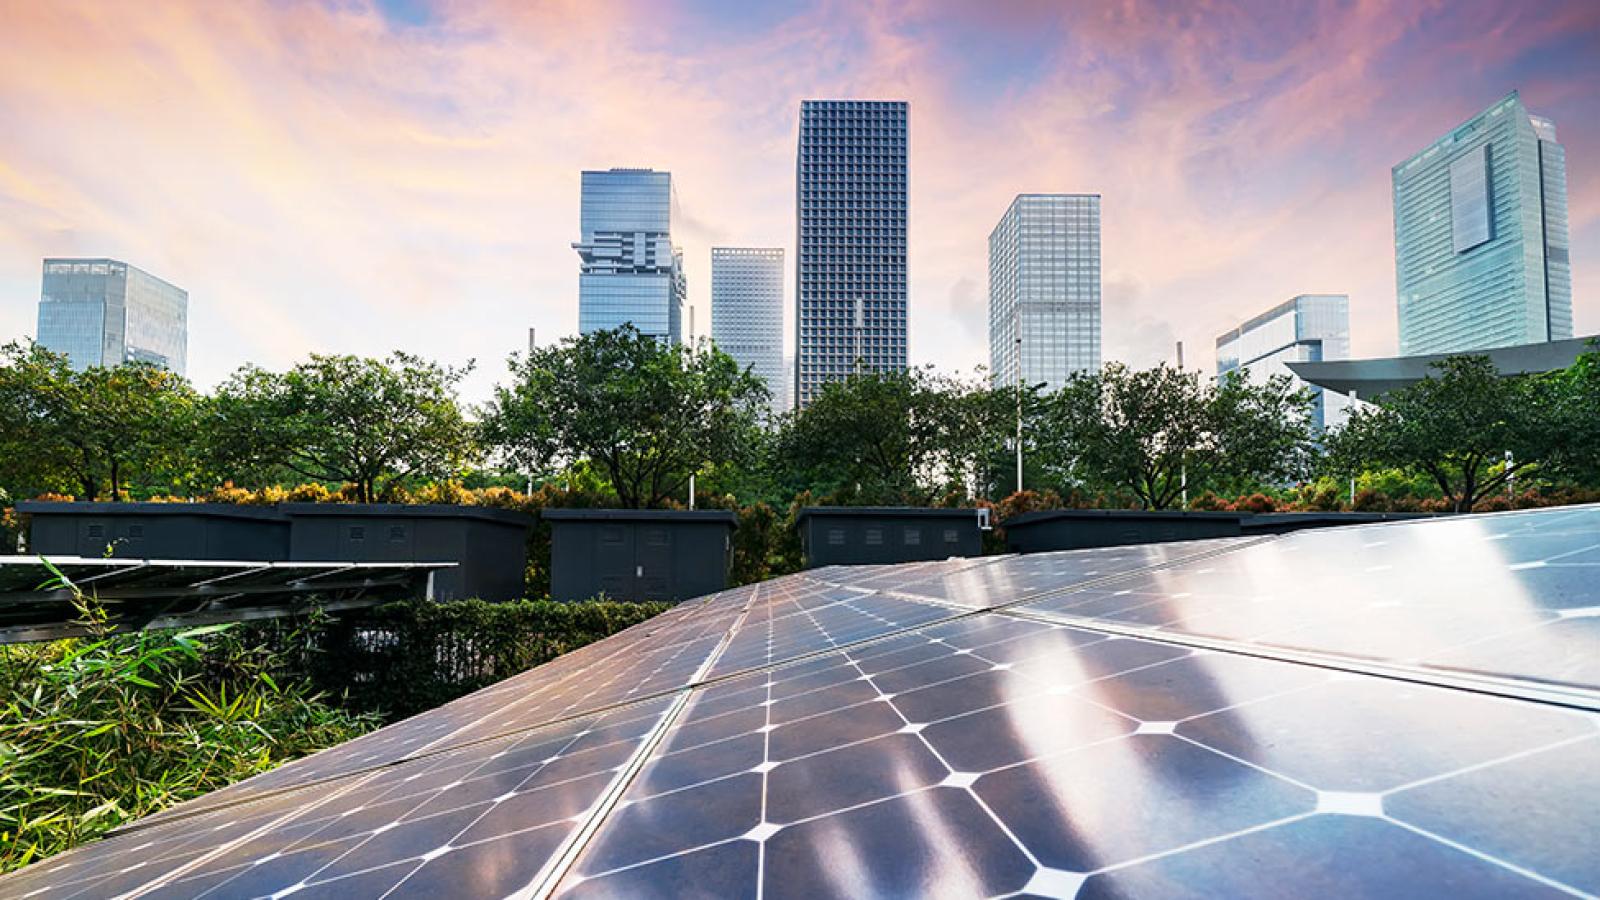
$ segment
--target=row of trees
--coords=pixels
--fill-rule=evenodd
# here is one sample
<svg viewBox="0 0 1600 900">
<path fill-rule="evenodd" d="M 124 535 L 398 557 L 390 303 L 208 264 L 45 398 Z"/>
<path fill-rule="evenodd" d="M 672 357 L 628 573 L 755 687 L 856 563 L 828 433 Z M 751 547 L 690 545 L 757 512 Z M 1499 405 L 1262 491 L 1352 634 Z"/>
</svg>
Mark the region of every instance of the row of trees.
<svg viewBox="0 0 1600 900">
<path fill-rule="evenodd" d="M 208 395 L 165 371 L 138 364 L 74 373 L 63 358 L 28 343 L 0 348 L 0 488 L 19 498 L 53 491 L 90 499 L 200 493 L 225 482 L 251 487 L 309 481 L 338 487 L 367 502 L 420 483 L 520 484 L 527 479 L 609 493 L 623 506 L 658 506 L 685 500 L 694 475 L 703 494 L 784 505 L 799 494 L 842 503 L 929 503 L 1002 498 L 1016 491 L 1015 448 L 1020 418 L 1026 487 L 1072 493 L 1102 504 L 1167 508 L 1205 492 L 1234 494 L 1390 468 L 1428 480 L 1452 507 L 1466 510 L 1516 477 L 1594 486 L 1600 473 L 1600 349 L 1561 373 L 1503 378 L 1481 357 L 1452 358 L 1429 379 L 1356 412 L 1345 427 L 1323 437 L 1310 431 L 1311 396 L 1286 380 L 1208 379 L 1163 365 L 1138 371 L 1113 363 L 1053 391 L 992 387 L 980 374 L 963 380 L 926 369 L 864 374 L 828 385 L 806 411 L 770 418 L 765 385 L 713 347 L 668 347 L 628 329 L 587 335 L 511 358 L 510 375 L 483 407 L 468 410 L 456 393 L 467 372 L 399 353 L 382 360 L 320 355 L 281 373 L 245 366 Z"/>
</svg>

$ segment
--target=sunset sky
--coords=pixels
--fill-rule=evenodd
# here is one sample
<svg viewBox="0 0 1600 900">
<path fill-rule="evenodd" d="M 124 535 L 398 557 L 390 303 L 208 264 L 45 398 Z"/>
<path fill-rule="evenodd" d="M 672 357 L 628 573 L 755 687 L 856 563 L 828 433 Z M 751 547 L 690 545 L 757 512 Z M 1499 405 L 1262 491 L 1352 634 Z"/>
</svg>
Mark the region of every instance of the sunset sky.
<svg viewBox="0 0 1600 900">
<path fill-rule="evenodd" d="M 381 355 L 400 348 L 456 364 L 478 359 L 468 396 L 480 400 L 533 326 L 543 343 L 577 330 L 579 170 L 631 165 L 672 171 L 683 211 L 679 230 L 699 332 L 709 330 L 709 248 L 714 245 L 782 246 L 794 251 L 794 160 L 800 100 L 851 97 L 910 100 L 910 358 L 964 371 L 987 360 L 987 234 L 1016 192 L 1102 193 L 1105 357 L 1147 366 L 1184 340 L 1189 361 L 1211 369 L 1214 335 L 1299 292 L 1348 292 L 1356 355 L 1392 354 L 1396 343 L 1390 167 L 1516 88 L 1531 110 L 1554 119 L 1568 158 L 1576 330 L 1600 332 L 1600 2 L 1141 2 L 822 3 L 401 0 L 126 2 L 0 0 L 0 341 L 34 333 L 43 256 L 112 256 L 146 269 L 190 291 L 190 377 L 206 388 L 246 361 L 281 368 L 315 351 Z"/>
</svg>

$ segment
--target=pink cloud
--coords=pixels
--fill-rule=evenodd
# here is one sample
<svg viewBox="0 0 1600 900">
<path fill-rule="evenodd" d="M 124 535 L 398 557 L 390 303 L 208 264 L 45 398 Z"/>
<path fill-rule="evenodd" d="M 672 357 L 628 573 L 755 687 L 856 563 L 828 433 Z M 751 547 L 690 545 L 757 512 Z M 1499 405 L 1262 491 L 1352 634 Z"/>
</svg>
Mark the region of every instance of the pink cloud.
<svg viewBox="0 0 1600 900">
<path fill-rule="evenodd" d="M 691 295 L 705 327 L 712 243 L 780 245 L 792 248 L 794 139 L 799 100 L 819 96 L 897 97 L 912 101 L 912 358 L 963 369 L 985 361 L 986 236 L 1012 196 L 1021 191 L 1095 191 L 1104 194 L 1107 356 L 1148 364 L 1181 338 L 1204 365 L 1215 333 L 1297 292 L 1346 291 L 1352 295 L 1358 353 L 1391 351 L 1394 325 L 1388 166 L 1502 95 L 1532 48 L 1597 42 L 1594 6 L 1549 4 L 1546 16 L 1451 3 L 1457 25 L 1439 30 L 1439 4 L 1312 4 L 1277 17 L 1277 4 L 1019 3 L 972 5 L 825 2 L 756 27 L 658 3 L 444 2 L 424 28 L 396 28 L 365 2 L 161 3 L 115 15 L 92 2 L 1 3 L 7 25 L 0 42 L 0 236 L 0 334 L 31 332 L 42 255 L 119 255 L 191 290 L 193 375 L 210 384 L 244 361 L 282 366 L 312 350 L 380 354 L 396 347 L 483 365 L 471 389 L 480 396 L 531 326 L 546 340 L 575 329 L 578 170 L 631 164 L 672 170 L 682 203 Z M 1600 330 L 1591 284 L 1600 284 L 1600 127 L 1592 81 L 1533 69 L 1523 87 L 1533 109 L 1591 113 L 1556 118 L 1569 149 L 1579 326 Z M 1047 46 L 1022 79 L 976 52 L 979 34 L 995 45 Z"/>
</svg>

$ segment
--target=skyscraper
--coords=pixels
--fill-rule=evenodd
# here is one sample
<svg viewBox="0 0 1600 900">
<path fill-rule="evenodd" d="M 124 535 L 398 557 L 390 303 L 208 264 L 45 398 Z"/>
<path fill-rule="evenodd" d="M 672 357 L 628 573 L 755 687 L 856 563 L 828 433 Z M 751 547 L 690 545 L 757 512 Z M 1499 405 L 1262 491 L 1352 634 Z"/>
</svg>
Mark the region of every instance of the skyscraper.
<svg viewBox="0 0 1600 900">
<path fill-rule="evenodd" d="M 643 169 L 616 168 L 605 171 L 582 172 L 581 241 L 572 245 L 580 256 L 579 327 L 581 334 L 631 324 L 641 332 L 678 345 L 682 340 L 682 319 L 686 289 L 681 250 L 672 243 L 671 229 L 677 206 L 670 173 Z"/>
<path fill-rule="evenodd" d="M 856 371 L 901 370 L 907 363 L 907 165 L 908 105 L 905 101 L 809 100 L 802 102 L 797 160 L 797 331 L 795 375 L 796 403 L 806 407 L 827 381 L 843 378 Z"/>
<path fill-rule="evenodd" d="M 67 356 L 73 368 L 80 371 L 97 366 L 111 368 L 126 362 L 149 362 L 180 375 L 186 375 L 187 347 L 187 292 L 122 261 L 106 259 L 44 259 L 37 332 L 38 343 L 45 348 Z"/>
<path fill-rule="evenodd" d="M 1045 384 L 1048 391 L 1061 387 L 1074 372 L 1097 371 L 1101 363 L 1101 289 L 1100 196 L 1096 194 L 1018 194 L 989 236 L 989 328 L 991 375 L 997 385 L 1016 385 L 1019 369 L 1025 384 Z"/>
<path fill-rule="evenodd" d="M 1551 121 L 1528 113 L 1515 92 L 1392 169 L 1400 355 L 1466 351 L 1572 337 L 1572 322 L 1565 157 Z"/>
<path fill-rule="evenodd" d="M 788 408 L 783 375 L 783 250 L 779 248 L 736 248 L 718 247 L 711 250 L 711 336 L 716 346 L 763 380 L 771 394 L 771 408 L 776 414 Z"/>
<path fill-rule="evenodd" d="M 1243 369 L 1251 382 L 1262 383 L 1274 375 L 1286 375 L 1295 381 L 1297 387 L 1310 388 L 1315 398 L 1312 413 L 1312 425 L 1318 431 L 1343 425 L 1353 402 L 1343 394 L 1327 392 L 1298 378 L 1284 363 L 1344 359 L 1349 358 L 1349 298 L 1342 294 L 1296 296 L 1245 322 L 1237 328 L 1218 336 L 1216 340 L 1217 372 L 1220 376 Z"/>
</svg>

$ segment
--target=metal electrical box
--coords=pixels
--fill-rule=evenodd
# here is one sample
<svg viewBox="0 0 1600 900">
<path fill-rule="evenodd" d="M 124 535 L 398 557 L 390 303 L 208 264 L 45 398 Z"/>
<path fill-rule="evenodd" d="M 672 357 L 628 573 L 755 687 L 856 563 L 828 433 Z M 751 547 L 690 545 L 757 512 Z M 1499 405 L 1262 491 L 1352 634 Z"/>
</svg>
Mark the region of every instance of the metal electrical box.
<svg viewBox="0 0 1600 900">
<path fill-rule="evenodd" d="M 732 534 L 737 525 L 737 514 L 723 510 L 545 509 L 541 515 L 551 526 L 551 596 L 560 601 L 584 600 L 602 595 L 613 600 L 676 602 L 726 589 L 732 560 Z"/>
<path fill-rule="evenodd" d="M 801 510 L 797 519 L 807 568 L 845 564 L 887 564 L 982 555 L 981 510 L 969 508 L 865 507 L 808 507 Z"/>
</svg>

